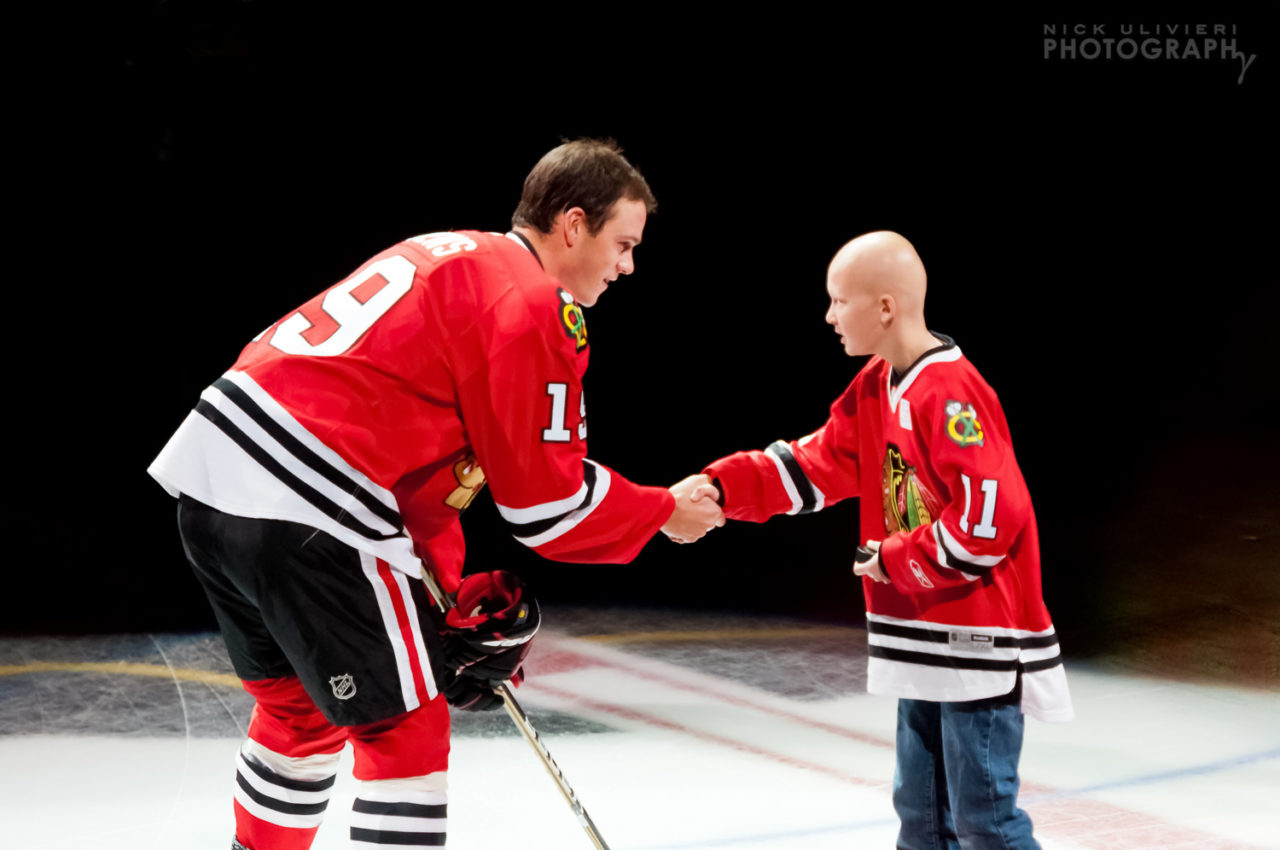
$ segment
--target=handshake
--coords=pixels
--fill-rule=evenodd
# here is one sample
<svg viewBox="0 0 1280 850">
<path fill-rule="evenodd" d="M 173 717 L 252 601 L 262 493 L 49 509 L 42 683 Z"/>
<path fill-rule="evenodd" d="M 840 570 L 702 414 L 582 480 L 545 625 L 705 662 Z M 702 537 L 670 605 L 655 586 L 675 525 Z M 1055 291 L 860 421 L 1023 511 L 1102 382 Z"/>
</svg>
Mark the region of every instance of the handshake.
<svg viewBox="0 0 1280 850">
<path fill-rule="evenodd" d="M 720 494 L 707 474 L 697 474 L 684 479 L 669 488 L 675 498 L 676 505 L 673 514 L 661 530 L 668 538 L 677 543 L 690 543 L 702 538 L 709 530 L 725 525 L 725 516 L 719 504 Z"/>
<path fill-rule="evenodd" d="M 722 527 L 725 523 L 725 516 L 720 504 L 721 494 L 709 476 L 705 474 L 697 474 L 686 478 L 669 488 L 675 498 L 675 510 L 661 530 L 668 538 L 677 543 L 689 543 L 700 539 L 714 528 Z M 881 541 L 870 540 L 859 548 L 853 568 L 853 573 L 858 576 L 866 576 L 876 582 L 891 584 L 880 560 L 879 553 Z"/>
</svg>

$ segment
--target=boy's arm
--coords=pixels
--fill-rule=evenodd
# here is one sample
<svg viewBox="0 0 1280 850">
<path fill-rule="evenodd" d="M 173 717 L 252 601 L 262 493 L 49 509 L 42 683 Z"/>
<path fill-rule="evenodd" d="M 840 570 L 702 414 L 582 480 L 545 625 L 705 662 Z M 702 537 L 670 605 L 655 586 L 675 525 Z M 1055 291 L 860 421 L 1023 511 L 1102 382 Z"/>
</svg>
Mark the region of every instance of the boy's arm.
<svg viewBox="0 0 1280 850">
<path fill-rule="evenodd" d="M 727 518 L 761 523 L 775 514 L 794 514 L 814 512 L 858 493 L 858 475 L 856 401 L 852 388 L 832 405 L 830 418 L 820 429 L 801 439 L 788 442 L 777 441 L 763 450 L 737 452 L 712 463 L 702 471 L 715 482 Z"/>
</svg>

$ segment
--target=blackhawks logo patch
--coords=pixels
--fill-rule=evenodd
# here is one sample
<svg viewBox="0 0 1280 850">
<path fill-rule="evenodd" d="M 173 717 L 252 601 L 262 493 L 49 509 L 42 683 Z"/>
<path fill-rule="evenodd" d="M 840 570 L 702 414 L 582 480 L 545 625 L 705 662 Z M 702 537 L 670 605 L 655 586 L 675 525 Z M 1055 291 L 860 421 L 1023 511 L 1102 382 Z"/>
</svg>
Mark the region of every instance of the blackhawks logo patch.
<svg viewBox="0 0 1280 850">
<path fill-rule="evenodd" d="M 907 531 L 932 522 L 941 512 L 941 502 L 920 479 L 915 468 L 906 462 L 897 446 L 888 444 L 882 469 L 883 503 L 886 531 L 889 535 L 899 531 Z"/>
<path fill-rule="evenodd" d="M 978 420 L 975 409 L 972 405 L 949 399 L 945 406 L 945 411 L 948 416 L 946 431 L 948 436 L 961 447 L 980 446 L 984 445 L 984 434 L 982 426 Z"/>
<path fill-rule="evenodd" d="M 560 321 L 567 335 L 576 342 L 576 350 L 580 352 L 587 347 L 587 334 L 584 315 L 581 308 L 576 302 L 571 294 L 562 288 L 558 288 L 557 293 L 561 300 L 560 313 Z"/>
</svg>

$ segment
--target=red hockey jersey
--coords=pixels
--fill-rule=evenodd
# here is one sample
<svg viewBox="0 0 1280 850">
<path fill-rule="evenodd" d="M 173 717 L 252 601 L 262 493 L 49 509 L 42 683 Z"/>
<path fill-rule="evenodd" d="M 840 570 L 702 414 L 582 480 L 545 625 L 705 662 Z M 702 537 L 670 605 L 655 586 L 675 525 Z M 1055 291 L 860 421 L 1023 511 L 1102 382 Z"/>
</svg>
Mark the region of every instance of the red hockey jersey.
<svg viewBox="0 0 1280 850">
<path fill-rule="evenodd" d="M 1042 598 L 1038 536 L 1030 496 L 1014 456 L 1008 426 L 995 393 L 949 338 L 927 353 L 900 377 L 883 358 L 872 358 L 834 405 L 824 427 L 798 441 L 775 443 L 763 451 L 740 452 L 711 464 L 705 471 L 720 481 L 727 517 L 760 522 L 775 514 L 811 512 L 849 497 L 860 496 L 861 540 L 881 540 L 881 562 L 891 585 L 864 579 L 869 641 L 868 690 L 873 693 L 937 701 L 967 701 L 1010 693 L 1021 673 L 1024 711 L 1043 720 L 1067 720 L 1073 713 L 1056 635 Z"/>
<path fill-rule="evenodd" d="M 517 538 L 550 559 L 585 562 L 629 562 L 669 518 L 675 503 L 666 488 L 641 487 L 586 457 L 586 423 L 582 381 L 589 355 L 584 318 L 574 298 L 543 271 L 531 247 L 516 235 L 463 231 L 422 235 L 393 246 L 259 335 L 226 373 L 209 388 L 148 470 L 172 494 L 182 493 L 234 515 L 297 521 L 323 530 L 415 577 L 425 557 L 447 590 L 456 588 L 465 556 L 459 514 L 487 480 L 501 515 Z"/>
</svg>

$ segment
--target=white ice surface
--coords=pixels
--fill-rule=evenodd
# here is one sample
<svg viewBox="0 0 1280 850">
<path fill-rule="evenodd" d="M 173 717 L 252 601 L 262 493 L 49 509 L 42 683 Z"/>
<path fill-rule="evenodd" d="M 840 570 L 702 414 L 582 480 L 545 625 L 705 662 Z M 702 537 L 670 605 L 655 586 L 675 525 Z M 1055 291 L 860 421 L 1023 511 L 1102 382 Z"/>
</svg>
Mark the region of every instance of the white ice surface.
<svg viewBox="0 0 1280 850">
<path fill-rule="evenodd" d="M 890 802 L 894 703 L 860 694 L 817 702 L 796 700 L 629 653 L 548 634 L 548 643 L 584 662 L 560 672 L 547 672 L 518 691 L 526 706 L 555 709 L 600 722 L 617 731 L 543 736 L 549 748 L 613 850 L 763 850 L 892 847 L 897 826 Z M 1280 848 L 1280 693 L 1178 683 L 1098 672 L 1076 665 L 1069 672 L 1078 718 L 1069 724 L 1028 723 L 1022 766 L 1023 802 L 1037 822 L 1037 836 L 1046 850 L 1106 848 Z M 0 845 L 17 850 L 226 849 L 232 836 L 231 791 L 238 739 L 0 736 Z M 455 736 L 450 777 L 449 848 L 590 849 L 585 833 L 522 738 Z M 346 848 L 347 812 L 355 790 L 347 752 L 316 849 Z"/>
</svg>

